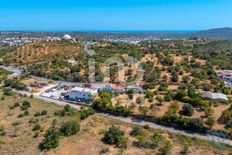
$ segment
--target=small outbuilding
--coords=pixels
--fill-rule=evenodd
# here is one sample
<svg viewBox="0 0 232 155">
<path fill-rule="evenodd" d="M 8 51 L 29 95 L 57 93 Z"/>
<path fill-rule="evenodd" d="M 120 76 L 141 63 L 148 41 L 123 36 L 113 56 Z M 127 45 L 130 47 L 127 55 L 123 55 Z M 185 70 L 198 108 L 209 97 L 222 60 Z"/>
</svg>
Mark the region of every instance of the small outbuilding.
<svg viewBox="0 0 232 155">
<path fill-rule="evenodd" d="M 221 102 L 228 102 L 229 101 L 226 95 L 221 93 L 215 93 L 209 92 L 205 92 L 202 94 L 202 98 L 206 99 L 213 100 Z"/>
<path fill-rule="evenodd" d="M 127 93 L 128 91 L 132 91 L 134 93 L 143 93 L 144 92 L 142 88 L 138 86 L 127 86 L 126 89 Z"/>
<path fill-rule="evenodd" d="M 91 88 L 97 89 L 100 93 L 102 91 L 106 91 L 110 93 L 123 93 L 125 91 L 125 87 L 122 86 L 117 84 L 93 84 L 92 83 Z"/>
</svg>

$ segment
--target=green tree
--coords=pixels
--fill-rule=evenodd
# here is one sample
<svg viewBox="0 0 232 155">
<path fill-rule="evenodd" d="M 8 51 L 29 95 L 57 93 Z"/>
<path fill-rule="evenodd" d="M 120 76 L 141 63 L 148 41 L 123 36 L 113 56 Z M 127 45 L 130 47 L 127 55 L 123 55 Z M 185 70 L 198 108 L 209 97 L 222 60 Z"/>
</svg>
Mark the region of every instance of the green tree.
<svg viewBox="0 0 232 155">
<path fill-rule="evenodd" d="M 211 116 L 207 118 L 206 123 L 211 129 L 216 122 L 215 118 L 212 116 Z"/>
<path fill-rule="evenodd" d="M 126 140 L 124 136 L 124 132 L 122 131 L 118 128 L 114 126 L 112 126 L 104 135 L 103 141 L 108 144 L 120 146 L 118 147 L 126 147 Z"/>
<path fill-rule="evenodd" d="M 49 150 L 55 148 L 59 145 L 59 141 L 60 133 L 59 129 L 55 128 L 49 128 L 46 132 L 44 136 L 45 139 L 41 142 L 39 147 L 40 147 L 41 150 Z"/>
<path fill-rule="evenodd" d="M 191 107 L 193 106 L 189 104 L 185 104 L 182 108 L 182 113 L 183 115 L 192 116 L 194 111 L 193 107 Z"/>
<path fill-rule="evenodd" d="M 156 99 L 158 102 L 160 106 L 161 106 L 164 100 L 163 97 L 159 96 L 157 96 Z"/>
</svg>

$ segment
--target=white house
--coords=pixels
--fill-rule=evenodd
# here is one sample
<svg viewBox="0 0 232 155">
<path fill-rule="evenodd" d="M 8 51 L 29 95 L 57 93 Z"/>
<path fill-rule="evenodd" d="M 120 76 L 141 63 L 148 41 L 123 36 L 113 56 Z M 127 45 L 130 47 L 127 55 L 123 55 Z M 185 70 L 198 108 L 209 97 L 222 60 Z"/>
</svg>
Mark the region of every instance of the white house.
<svg viewBox="0 0 232 155">
<path fill-rule="evenodd" d="M 69 98 L 70 100 L 81 101 L 90 101 L 94 95 L 95 95 L 99 92 L 98 91 L 97 89 L 84 88 L 78 87 L 76 87 L 72 89 L 69 94 Z"/>
</svg>

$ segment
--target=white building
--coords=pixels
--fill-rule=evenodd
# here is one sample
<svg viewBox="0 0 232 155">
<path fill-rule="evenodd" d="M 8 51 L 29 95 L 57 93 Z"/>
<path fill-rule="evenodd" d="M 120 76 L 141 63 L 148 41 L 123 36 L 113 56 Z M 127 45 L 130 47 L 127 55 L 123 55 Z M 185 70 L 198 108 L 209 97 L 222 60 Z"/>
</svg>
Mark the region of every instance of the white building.
<svg viewBox="0 0 232 155">
<path fill-rule="evenodd" d="M 109 84 L 105 83 L 107 84 L 93 84 L 92 83 L 91 88 L 96 89 L 99 91 L 106 91 L 112 93 L 122 93 L 126 90 L 125 89 L 123 86 L 115 84 Z"/>
<path fill-rule="evenodd" d="M 72 40 L 72 37 L 70 35 L 66 34 L 63 36 L 64 41 L 65 40 Z"/>
<path fill-rule="evenodd" d="M 72 89 L 69 94 L 69 99 L 77 101 L 90 101 L 94 95 L 95 95 L 99 92 L 98 91 L 97 89 L 84 88 L 78 87 L 76 87 Z"/>
<path fill-rule="evenodd" d="M 226 95 L 221 93 L 215 93 L 209 92 L 205 92 L 202 94 L 202 98 L 206 99 L 215 100 L 221 102 L 228 102 L 229 101 Z"/>
</svg>

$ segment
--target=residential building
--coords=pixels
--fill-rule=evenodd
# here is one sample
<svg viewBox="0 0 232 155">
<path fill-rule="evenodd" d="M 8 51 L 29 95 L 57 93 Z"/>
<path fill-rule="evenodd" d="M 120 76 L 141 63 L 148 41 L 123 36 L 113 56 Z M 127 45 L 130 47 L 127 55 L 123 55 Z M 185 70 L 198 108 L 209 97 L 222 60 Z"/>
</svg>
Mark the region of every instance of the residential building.
<svg viewBox="0 0 232 155">
<path fill-rule="evenodd" d="M 69 94 L 69 99 L 71 100 L 84 102 L 87 101 L 91 101 L 93 96 L 97 94 L 98 92 L 98 90 L 96 89 L 84 88 L 80 87 L 76 87 L 72 89 Z"/>
<path fill-rule="evenodd" d="M 216 72 L 219 77 L 223 79 L 221 80 L 231 80 L 232 82 L 232 70 L 217 70 Z"/>
</svg>

